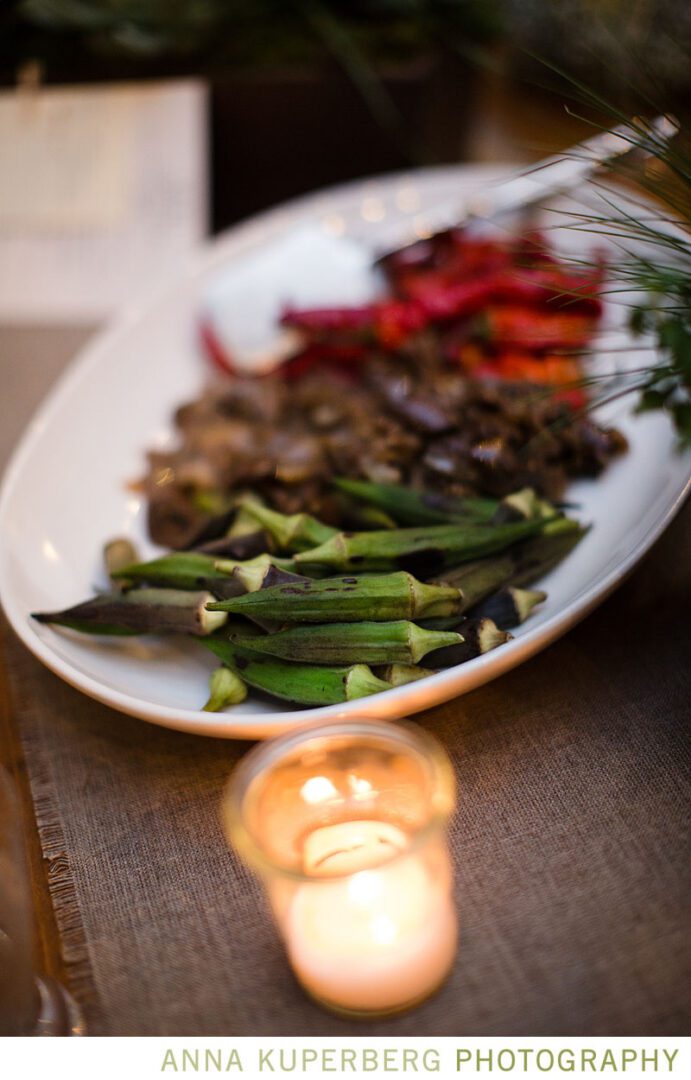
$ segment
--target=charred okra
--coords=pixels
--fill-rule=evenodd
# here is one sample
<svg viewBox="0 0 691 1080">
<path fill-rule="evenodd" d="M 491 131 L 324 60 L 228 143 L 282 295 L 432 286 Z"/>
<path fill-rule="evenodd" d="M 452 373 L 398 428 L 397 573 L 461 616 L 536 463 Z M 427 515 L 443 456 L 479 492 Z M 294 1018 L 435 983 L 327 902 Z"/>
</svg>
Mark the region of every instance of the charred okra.
<svg viewBox="0 0 691 1080">
<path fill-rule="evenodd" d="M 433 667 L 446 667 L 458 665 L 492 650 L 512 639 L 511 634 L 498 628 L 491 618 L 470 618 L 463 621 L 460 625 L 462 631 L 463 639 L 460 643 L 442 648 L 427 655 L 426 662 Z"/>
<path fill-rule="evenodd" d="M 62 611 L 37 613 L 32 616 L 39 622 L 60 625 L 91 634 L 116 634 L 181 633 L 202 636 L 210 634 L 225 624 L 227 617 L 221 612 L 210 611 L 207 605 L 213 597 L 208 591 L 197 592 L 152 588 L 102 595 Z"/>
<path fill-rule="evenodd" d="M 546 599 L 547 595 L 544 591 L 522 589 L 515 587 L 509 587 L 499 591 L 485 599 L 474 611 L 475 616 L 491 618 L 501 630 L 507 630 L 519 625 L 525 621 L 535 607 Z"/>
</svg>

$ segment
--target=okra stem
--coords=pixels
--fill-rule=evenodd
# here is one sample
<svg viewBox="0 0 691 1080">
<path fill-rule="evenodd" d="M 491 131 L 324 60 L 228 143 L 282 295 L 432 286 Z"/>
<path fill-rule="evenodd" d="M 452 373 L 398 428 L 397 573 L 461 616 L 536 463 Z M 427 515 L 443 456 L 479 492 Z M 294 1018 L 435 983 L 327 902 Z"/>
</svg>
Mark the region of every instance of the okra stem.
<svg viewBox="0 0 691 1080">
<path fill-rule="evenodd" d="M 132 565 L 138 561 L 137 551 L 133 543 L 127 538 L 114 538 L 104 545 L 103 553 L 105 566 L 108 577 L 112 579 L 121 570 L 128 565 Z M 125 583 L 121 578 L 121 587 L 125 587 Z"/>
<path fill-rule="evenodd" d="M 271 556 L 263 555 L 245 564 L 238 564 L 233 571 L 233 577 L 241 583 L 247 593 L 252 593 L 279 585 L 287 585 L 306 582 L 310 579 L 302 575 L 295 574 L 276 565 Z"/>
<path fill-rule="evenodd" d="M 274 511 L 263 505 L 253 501 L 243 502 L 243 509 L 259 523 L 271 536 L 281 550 L 292 552 L 302 551 L 320 544 L 337 534 L 338 530 L 319 521 L 308 513 L 300 513 L 288 516 Z"/>
<path fill-rule="evenodd" d="M 383 668 L 378 671 L 379 676 L 383 679 L 391 686 L 395 686 L 404 685 L 410 682 L 419 680 L 435 673 L 433 669 L 422 667 L 415 665 L 409 665 L 398 663 L 392 663 Z"/>
<path fill-rule="evenodd" d="M 491 618 L 472 618 L 463 621 L 461 625 L 463 632 L 463 639 L 461 643 L 440 649 L 428 654 L 426 661 L 431 667 L 446 667 L 458 665 L 485 653 L 505 643 L 511 639 L 511 634 L 498 628 Z"/>
<path fill-rule="evenodd" d="M 493 524 L 500 524 L 536 518 L 547 519 L 554 518 L 559 513 L 552 503 L 539 497 L 534 488 L 526 487 L 510 494 L 501 500 L 492 519 Z"/>
<path fill-rule="evenodd" d="M 488 597 L 475 609 L 474 614 L 480 617 L 487 617 L 492 619 L 501 630 L 508 630 L 523 623 L 528 617 L 536 605 L 540 604 L 546 599 L 547 595 L 544 591 L 522 589 L 515 587 L 507 587 Z"/>
<path fill-rule="evenodd" d="M 229 706 L 241 703 L 247 696 L 247 687 L 240 677 L 227 666 L 221 666 L 212 673 L 209 682 L 209 698 L 201 711 L 217 712 Z"/>
</svg>

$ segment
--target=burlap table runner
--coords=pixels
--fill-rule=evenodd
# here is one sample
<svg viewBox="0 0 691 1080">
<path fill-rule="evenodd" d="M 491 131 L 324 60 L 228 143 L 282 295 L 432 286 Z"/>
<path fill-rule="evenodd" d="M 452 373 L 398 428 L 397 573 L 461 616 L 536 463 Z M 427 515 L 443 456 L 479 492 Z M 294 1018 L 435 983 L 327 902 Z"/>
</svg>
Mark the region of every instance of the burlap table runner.
<svg viewBox="0 0 691 1080">
<path fill-rule="evenodd" d="M 120 715 L 78 694 L 41 667 L 7 630 L 5 653 L 71 987 L 83 1006 L 92 1035 L 491 1035 L 656 1035 L 689 1033 L 688 959 L 689 621 L 691 514 L 686 510 L 627 584 L 583 624 L 532 661 L 492 684 L 417 718 L 440 738 L 455 761 L 460 804 L 451 829 L 463 939 L 453 974 L 441 993 L 411 1014 L 364 1026 L 328 1016 L 303 996 L 288 969 L 257 885 L 225 845 L 217 815 L 221 789 L 247 744 L 202 739 L 166 731 Z"/>
</svg>

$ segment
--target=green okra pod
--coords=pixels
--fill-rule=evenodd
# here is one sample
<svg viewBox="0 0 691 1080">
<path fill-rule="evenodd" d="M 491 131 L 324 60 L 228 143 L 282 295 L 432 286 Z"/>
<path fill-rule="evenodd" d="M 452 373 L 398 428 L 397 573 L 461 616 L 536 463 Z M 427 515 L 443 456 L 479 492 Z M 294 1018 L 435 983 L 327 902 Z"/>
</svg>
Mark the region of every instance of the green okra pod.
<svg viewBox="0 0 691 1080">
<path fill-rule="evenodd" d="M 247 696 L 247 686 L 238 675 L 227 666 L 221 666 L 212 673 L 209 682 L 209 697 L 202 710 L 208 712 L 217 712 L 229 706 L 241 703 Z"/>
<path fill-rule="evenodd" d="M 443 571 L 433 580 L 459 588 L 464 597 L 462 610 L 466 611 L 503 586 L 528 584 L 547 574 L 574 548 L 586 531 L 571 519 L 560 517 L 546 524 L 538 535 L 518 543 L 499 555 L 494 557 L 462 564 Z"/>
<path fill-rule="evenodd" d="M 213 633 L 227 622 L 222 612 L 209 611 L 207 605 L 213 596 L 207 591 L 193 592 L 170 589 L 135 589 L 125 593 L 118 592 L 99 596 L 62 611 L 37 613 L 32 616 L 39 622 L 60 625 L 91 634 L 115 634 L 182 633 L 202 636 Z"/>
<path fill-rule="evenodd" d="M 262 656 L 216 637 L 201 639 L 202 643 L 242 678 L 244 682 L 256 689 L 290 702 L 316 707 L 342 703 L 390 689 L 390 685 L 383 680 L 376 677 L 366 664 L 358 664 L 341 667 L 333 667 L 292 663 Z"/>
<path fill-rule="evenodd" d="M 304 513 L 284 515 L 254 501 L 248 501 L 241 504 L 244 511 L 258 522 L 271 536 L 280 550 L 290 552 L 296 552 L 308 549 L 320 544 L 337 534 L 338 530 L 319 521 L 311 515 Z"/>
<path fill-rule="evenodd" d="M 445 568 L 499 551 L 541 530 L 545 525 L 540 519 L 503 525 L 469 524 L 455 524 L 358 533 L 340 533 L 314 549 L 295 554 L 295 564 L 299 568 L 316 564 L 344 571 L 366 571 L 404 569 L 423 577 L 438 574 Z"/>
<path fill-rule="evenodd" d="M 113 574 L 114 580 L 122 579 L 154 586 L 186 590 L 211 589 L 213 584 L 227 582 L 228 575 L 217 568 L 217 561 L 212 555 L 195 552 L 175 552 L 153 560 L 123 566 Z"/>
<path fill-rule="evenodd" d="M 311 623 L 382 621 L 453 615 L 459 612 L 462 598 L 457 588 L 444 585 L 426 585 L 404 571 L 389 574 L 332 577 L 279 585 L 212 604 L 210 610 L 225 610 L 248 616 L 288 622 Z"/>
<path fill-rule="evenodd" d="M 540 534 L 518 545 L 513 551 L 516 567 L 507 584 L 520 587 L 531 584 L 545 576 L 559 564 L 577 545 L 588 531 L 588 527 L 582 527 L 576 521 L 566 518 L 559 518 L 546 525 Z"/>
<path fill-rule="evenodd" d="M 515 571 L 515 560 L 510 551 L 496 556 L 468 562 L 443 572 L 439 576 L 436 581 L 459 589 L 462 595 L 462 601 L 460 610 L 464 612 L 503 586 Z"/>
<path fill-rule="evenodd" d="M 462 498 L 444 495 L 440 493 L 419 491 L 408 486 L 391 483 L 376 483 L 364 480 L 337 478 L 334 482 L 335 486 L 347 494 L 373 506 L 389 515 L 400 525 L 416 526 L 421 525 L 446 524 L 459 520 L 489 521 L 497 510 L 499 505 L 498 500 L 472 497 Z"/>
<path fill-rule="evenodd" d="M 365 622 L 291 627 L 269 635 L 252 637 L 236 634 L 231 637 L 231 642 L 262 654 L 293 661 L 332 664 L 366 663 L 372 665 L 395 662 L 414 664 L 432 650 L 459 644 L 464 640 L 457 632 L 426 630 L 409 621 L 401 620 L 389 622 Z"/>
</svg>

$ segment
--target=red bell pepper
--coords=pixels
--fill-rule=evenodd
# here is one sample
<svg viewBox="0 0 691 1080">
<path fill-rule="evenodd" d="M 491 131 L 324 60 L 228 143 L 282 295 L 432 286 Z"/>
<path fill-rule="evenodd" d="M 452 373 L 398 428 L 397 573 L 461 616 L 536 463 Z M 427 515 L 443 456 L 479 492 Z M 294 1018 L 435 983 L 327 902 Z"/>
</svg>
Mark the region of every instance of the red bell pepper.
<svg viewBox="0 0 691 1080">
<path fill-rule="evenodd" d="M 531 352 L 541 352 L 558 349 L 578 349 L 586 346 L 594 329 L 594 318 L 581 314 L 554 313 L 532 308 L 515 306 L 493 306 L 486 309 L 476 329 L 476 336 L 498 349 L 516 349 Z"/>
<path fill-rule="evenodd" d="M 227 376 L 235 376 L 237 372 L 233 359 L 218 337 L 212 324 L 208 317 L 202 316 L 198 327 L 200 343 L 203 351 L 217 371 Z"/>
</svg>

